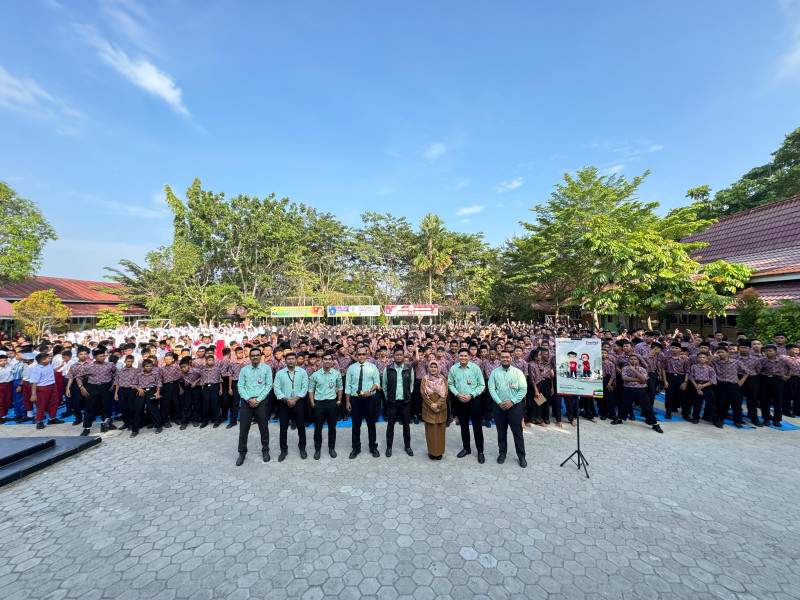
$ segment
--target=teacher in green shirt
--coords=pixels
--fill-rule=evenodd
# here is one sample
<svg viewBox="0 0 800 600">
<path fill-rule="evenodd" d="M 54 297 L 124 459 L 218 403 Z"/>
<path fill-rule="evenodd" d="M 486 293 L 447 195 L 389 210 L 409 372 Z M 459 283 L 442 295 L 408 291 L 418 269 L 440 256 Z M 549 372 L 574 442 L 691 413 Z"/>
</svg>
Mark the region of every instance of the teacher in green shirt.
<svg viewBox="0 0 800 600">
<path fill-rule="evenodd" d="M 326 352 L 322 358 L 322 369 L 314 372 L 310 377 L 308 394 L 311 407 L 314 414 L 314 442 L 315 450 L 314 459 L 319 461 L 321 453 L 323 424 L 328 423 L 328 439 L 329 453 L 332 459 L 337 456 L 335 449 L 337 414 L 337 408 L 340 404 L 343 390 L 341 374 L 334 367 L 334 355 L 330 352 Z"/>
<path fill-rule="evenodd" d="M 237 384 L 240 398 L 240 427 L 238 447 L 239 455 L 236 462 L 236 466 L 241 466 L 246 458 L 247 451 L 247 440 L 252 420 L 255 419 L 260 431 L 263 462 L 269 462 L 270 458 L 269 449 L 269 439 L 266 398 L 272 389 L 273 379 L 271 367 L 261 362 L 262 356 L 261 350 L 257 348 L 252 348 L 249 353 L 250 365 L 243 367 L 240 372 Z"/>
<path fill-rule="evenodd" d="M 286 367 L 278 371 L 275 377 L 274 390 L 275 396 L 278 403 L 279 422 L 279 439 L 280 453 L 277 461 L 281 462 L 287 457 L 288 449 L 287 435 L 291 419 L 296 424 L 298 435 L 298 445 L 301 459 L 307 459 L 304 407 L 302 400 L 308 392 L 309 377 L 305 370 L 301 368 L 296 368 L 296 353 L 289 352 L 284 355 Z"/>
<path fill-rule="evenodd" d="M 478 461 L 481 465 L 485 462 L 484 449 L 484 442 L 481 418 L 481 403 L 480 396 L 486 388 L 483 375 L 480 368 L 470 360 L 469 349 L 463 348 L 458 351 L 459 364 L 450 369 L 448 377 L 448 388 L 453 397 L 451 402 L 453 411 L 458 419 L 461 430 L 463 447 L 456 457 L 461 458 L 471 453 L 469 422 L 472 421 L 473 431 L 478 457 Z"/>
<path fill-rule="evenodd" d="M 511 365 L 512 358 L 510 352 L 505 350 L 500 353 L 500 360 L 501 366 L 491 372 L 487 385 L 489 393 L 493 401 L 493 413 L 497 429 L 499 454 L 497 460 L 500 465 L 505 461 L 507 450 L 507 431 L 511 429 L 520 466 L 523 468 L 527 467 L 522 429 L 522 422 L 524 415 L 524 406 L 523 401 L 527 391 L 527 382 L 524 373 L 519 369 Z"/>
</svg>

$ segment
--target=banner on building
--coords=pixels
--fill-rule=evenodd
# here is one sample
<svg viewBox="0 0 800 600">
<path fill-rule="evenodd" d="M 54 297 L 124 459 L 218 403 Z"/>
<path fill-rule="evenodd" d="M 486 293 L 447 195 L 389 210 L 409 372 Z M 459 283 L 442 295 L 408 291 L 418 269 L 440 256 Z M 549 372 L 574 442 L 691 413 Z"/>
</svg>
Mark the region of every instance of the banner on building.
<svg viewBox="0 0 800 600">
<path fill-rule="evenodd" d="M 601 347 L 602 340 L 591 338 L 576 339 L 562 338 L 556 338 L 556 386 L 558 395 L 569 395 L 602 397 L 603 393 L 602 360 Z"/>
<path fill-rule="evenodd" d="M 327 313 L 329 317 L 373 317 L 380 316 L 380 305 L 344 305 L 342 306 L 327 306 Z"/>
<path fill-rule="evenodd" d="M 270 309 L 270 317 L 285 318 L 305 318 L 324 317 L 324 311 L 322 306 L 275 306 Z"/>
<path fill-rule="evenodd" d="M 390 317 L 408 317 L 431 316 L 438 316 L 439 305 L 386 305 L 384 309 L 385 316 Z"/>
</svg>

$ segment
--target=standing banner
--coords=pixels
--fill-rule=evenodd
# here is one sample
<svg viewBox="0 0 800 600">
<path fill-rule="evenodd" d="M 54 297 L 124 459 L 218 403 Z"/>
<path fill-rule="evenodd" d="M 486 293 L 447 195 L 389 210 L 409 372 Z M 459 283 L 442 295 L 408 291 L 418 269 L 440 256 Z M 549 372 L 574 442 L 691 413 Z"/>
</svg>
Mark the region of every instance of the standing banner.
<svg viewBox="0 0 800 600">
<path fill-rule="evenodd" d="M 341 306 L 327 306 L 327 313 L 329 317 L 373 317 L 380 316 L 380 305 L 345 305 Z"/>
<path fill-rule="evenodd" d="M 322 306 L 275 306 L 270 309 L 271 317 L 285 318 L 324 317 L 324 312 Z"/>
<path fill-rule="evenodd" d="M 556 374 L 557 394 L 562 395 L 570 395 L 596 397 L 603 397 L 602 358 L 601 349 L 603 340 L 592 338 L 575 339 L 565 338 L 556 338 Z"/>
<path fill-rule="evenodd" d="M 439 305 L 385 305 L 384 310 L 384 316 L 391 317 L 438 316 Z"/>
</svg>

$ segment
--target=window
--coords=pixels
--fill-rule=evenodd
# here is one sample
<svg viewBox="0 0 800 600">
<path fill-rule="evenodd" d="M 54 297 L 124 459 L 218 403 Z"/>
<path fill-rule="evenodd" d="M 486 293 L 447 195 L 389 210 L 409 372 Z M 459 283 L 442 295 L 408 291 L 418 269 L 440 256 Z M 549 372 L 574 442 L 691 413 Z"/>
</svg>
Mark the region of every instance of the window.
<svg viewBox="0 0 800 600">
<path fill-rule="evenodd" d="M 738 326 L 738 315 L 727 315 L 725 318 L 725 323 L 727 327 L 732 327 L 734 328 Z"/>
</svg>

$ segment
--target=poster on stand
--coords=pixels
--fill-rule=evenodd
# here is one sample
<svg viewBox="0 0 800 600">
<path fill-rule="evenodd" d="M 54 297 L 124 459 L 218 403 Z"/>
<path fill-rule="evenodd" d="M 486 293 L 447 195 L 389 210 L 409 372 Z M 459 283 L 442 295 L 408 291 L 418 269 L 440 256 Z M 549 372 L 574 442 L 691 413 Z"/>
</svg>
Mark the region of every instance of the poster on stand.
<svg viewBox="0 0 800 600">
<path fill-rule="evenodd" d="M 558 395 L 569 395 L 599 397 L 603 397 L 602 356 L 601 352 L 602 340 L 593 338 L 572 339 L 568 338 L 556 338 L 556 386 Z"/>
</svg>

